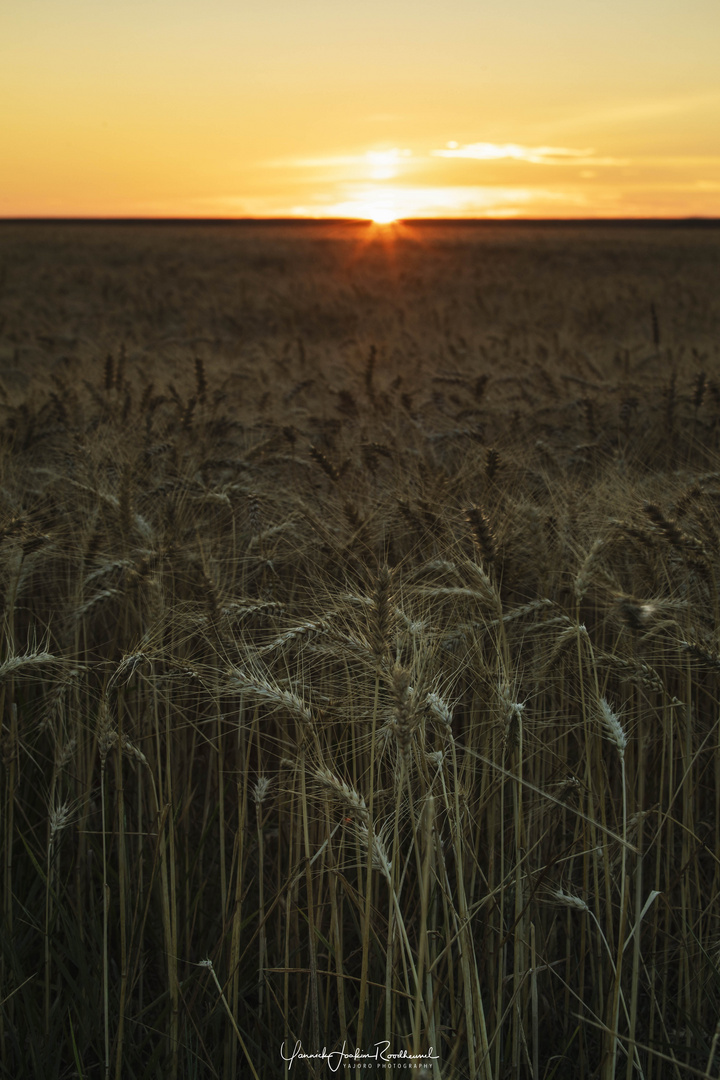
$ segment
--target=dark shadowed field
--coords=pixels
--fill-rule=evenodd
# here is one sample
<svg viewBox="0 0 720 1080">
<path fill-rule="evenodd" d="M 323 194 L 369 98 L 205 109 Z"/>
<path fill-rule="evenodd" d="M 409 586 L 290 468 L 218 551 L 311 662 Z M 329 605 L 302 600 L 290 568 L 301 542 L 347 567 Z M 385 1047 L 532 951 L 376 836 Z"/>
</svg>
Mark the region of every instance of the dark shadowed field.
<svg viewBox="0 0 720 1080">
<path fill-rule="evenodd" d="M 0 650 L 1 772 L 0 1078 L 330 1077 L 344 1054 L 375 1055 L 357 1075 L 498 1079 L 717 1076 L 720 997 L 720 227 L 634 225 L 27 224 L 0 222 L 0 570 L 4 598 Z"/>
</svg>

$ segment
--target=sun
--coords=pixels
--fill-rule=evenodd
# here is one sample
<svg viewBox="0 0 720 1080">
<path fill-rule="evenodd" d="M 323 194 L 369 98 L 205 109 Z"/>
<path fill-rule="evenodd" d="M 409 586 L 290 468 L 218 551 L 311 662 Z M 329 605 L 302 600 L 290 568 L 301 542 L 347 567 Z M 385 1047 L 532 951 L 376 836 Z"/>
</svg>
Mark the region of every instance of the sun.
<svg viewBox="0 0 720 1080">
<path fill-rule="evenodd" d="M 323 208 L 325 215 L 340 218 L 344 218 L 371 223 L 375 226 L 384 228 L 398 224 L 406 217 L 411 216 L 412 200 L 407 198 L 407 189 L 398 190 L 390 187 L 366 191 L 362 189 L 350 192 L 350 197 L 344 201 L 328 205 Z"/>
<path fill-rule="evenodd" d="M 387 225 L 391 224 L 397 220 L 395 213 L 391 209 L 384 207 L 379 207 L 369 209 L 369 217 L 373 224 L 380 225 Z"/>
<path fill-rule="evenodd" d="M 380 197 L 356 202 L 354 208 L 354 216 L 368 220 L 374 224 L 382 226 L 389 225 L 397 221 L 400 215 L 397 200 L 388 193 L 381 192 Z"/>
</svg>

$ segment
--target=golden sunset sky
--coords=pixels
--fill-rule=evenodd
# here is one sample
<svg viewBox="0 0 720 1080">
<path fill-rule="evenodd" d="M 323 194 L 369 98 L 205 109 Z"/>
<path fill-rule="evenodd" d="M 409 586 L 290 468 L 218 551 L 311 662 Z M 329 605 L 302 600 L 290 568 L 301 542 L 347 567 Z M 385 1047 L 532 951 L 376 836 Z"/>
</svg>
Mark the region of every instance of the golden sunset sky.
<svg viewBox="0 0 720 1080">
<path fill-rule="evenodd" d="M 664 217 L 720 215 L 720 0 L 414 0 L 7 0 L 0 15 L 0 216 L 361 217 Z"/>
</svg>

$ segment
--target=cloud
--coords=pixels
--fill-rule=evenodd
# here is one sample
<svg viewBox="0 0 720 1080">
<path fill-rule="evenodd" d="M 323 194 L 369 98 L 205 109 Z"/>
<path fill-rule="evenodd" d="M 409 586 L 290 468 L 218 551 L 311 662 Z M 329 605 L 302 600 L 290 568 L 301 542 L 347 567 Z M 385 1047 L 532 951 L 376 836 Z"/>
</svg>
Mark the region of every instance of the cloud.
<svg viewBox="0 0 720 1080">
<path fill-rule="evenodd" d="M 461 145 L 453 141 L 446 143 L 446 148 L 432 151 L 432 157 L 457 158 L 487 161 L 515 160 L 533 164 L 548 165 L 591 165 L 595 166 L 628 164 L 623 159 L 595 157 L 593 149 L 578 149 L 548 146 L 530 147 L 512 143 L 503 144 L 486 142 Z"/>
<path fill-rule="evenodd" d="M 544 214 L 550 206 L 576 209 L 584 204 L 584 197 L 575 193 L 561 192 L 517 187 L 475 186 L 398 186 L 344 185 L 339 194 L 340 198 L 318 196 L 312 209 L 306 206 L 293 208 L 295 213 L 308 213 L 321 216 L 390 218 L 435 217 L 483 217 L 514 216 L 531 213 Z"/>
</svg>

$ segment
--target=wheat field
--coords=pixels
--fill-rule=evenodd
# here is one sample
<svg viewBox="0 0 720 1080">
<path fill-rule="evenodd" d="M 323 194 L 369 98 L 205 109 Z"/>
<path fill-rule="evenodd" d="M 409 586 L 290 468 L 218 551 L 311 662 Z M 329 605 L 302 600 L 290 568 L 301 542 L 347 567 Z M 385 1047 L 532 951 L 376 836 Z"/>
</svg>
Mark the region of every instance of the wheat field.
<svg viewBox="0 0 720 1080">
<path fill-rule="evenodd" d="M 0 1077 L 19 1078 L 391 1077 L 576 1079 L 718 1077 L 720 1024 L 720 230 L 709 227 L 478 225 L 96 225 L 0 224 L 0 491 L 2 794 Z"/>
</svg>

